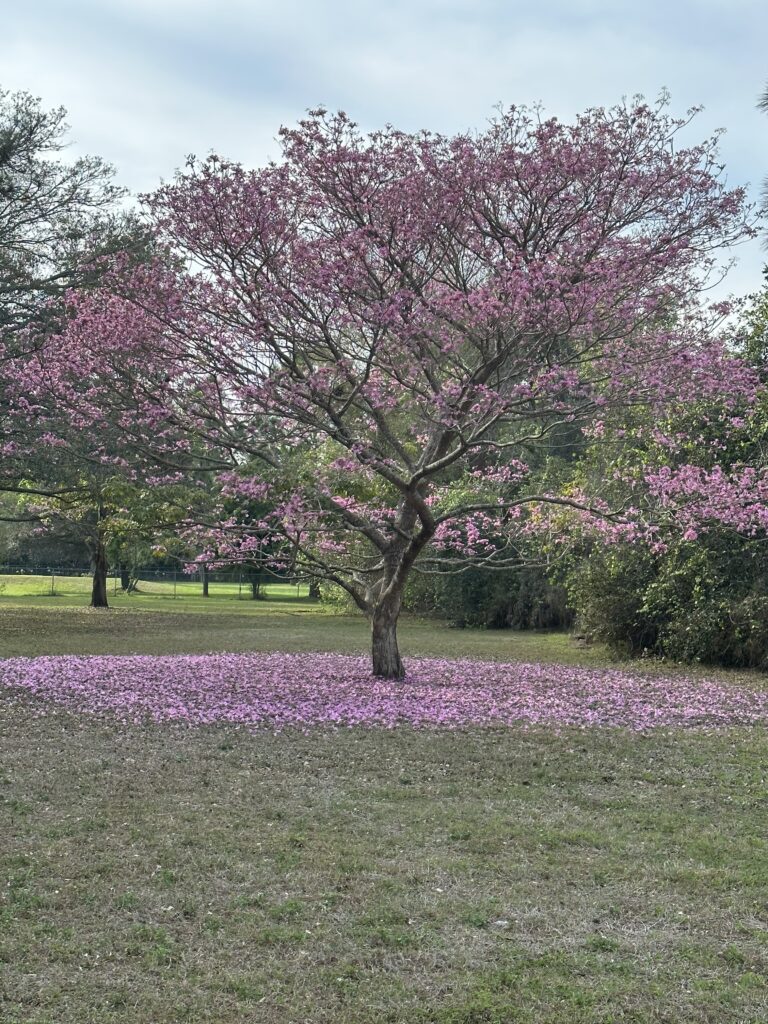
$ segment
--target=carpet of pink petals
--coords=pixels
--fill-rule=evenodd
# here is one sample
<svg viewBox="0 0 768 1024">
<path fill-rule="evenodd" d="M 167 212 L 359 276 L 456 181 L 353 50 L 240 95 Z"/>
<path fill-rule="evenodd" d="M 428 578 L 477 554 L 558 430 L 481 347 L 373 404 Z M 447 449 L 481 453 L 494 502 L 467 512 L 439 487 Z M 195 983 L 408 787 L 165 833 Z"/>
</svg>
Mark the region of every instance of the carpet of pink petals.
<svg viewBox="0 0 768 1024">
<path fill-rule="evenodd" d="M 330 654 L 291 654 L 275 653 L 156 656 L 56 656 L 0 660 L 0 687 L 7 699 L 22 694 L 33 697 L 42 714 L 55 708 L 132 723 L 152 721 L 196 725 L 226 723 L 257 729 L 364 726 L 389 728 L 401 725 L 443 728 L 514 725 L 623 727 L 636 730 L 664 727 L 712 728 L 768 723 L 768 694 L 706 680 L 653 676 L 629 671 L 599 670 L 548 664 L 495 663 L 464 660 L 410 659 L 405 681 L 387 681 L 371 677 L 368 658 Z"/>
</svg>

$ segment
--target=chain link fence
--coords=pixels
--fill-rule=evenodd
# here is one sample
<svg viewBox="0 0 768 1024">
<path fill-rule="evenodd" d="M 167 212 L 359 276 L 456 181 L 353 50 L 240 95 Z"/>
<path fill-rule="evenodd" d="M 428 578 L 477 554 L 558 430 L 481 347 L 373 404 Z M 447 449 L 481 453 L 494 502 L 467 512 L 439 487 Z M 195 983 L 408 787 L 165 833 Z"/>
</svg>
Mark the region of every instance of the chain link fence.
<svg viewBox="0 0 768 1024">
<path fill-rule="evenodd" d="M 306 579 L 298 577 L 280 577 L 252 570 L 235 568 L 189 573 L 180 569 L 145 567 L 127 570 L 113 569 L 109 572 L 108 592 L 114 595 L 138 594 L 171 599 L 179 598 L 206 597 L 219 600 L 292 599 L 309 596 L 309 585 Z M 85 566 L 16 565 L 0 565 L 0 593 L 6 596 L 62 596 L 90 593 L 92 582 L 92 570 Z"/>
</svg>

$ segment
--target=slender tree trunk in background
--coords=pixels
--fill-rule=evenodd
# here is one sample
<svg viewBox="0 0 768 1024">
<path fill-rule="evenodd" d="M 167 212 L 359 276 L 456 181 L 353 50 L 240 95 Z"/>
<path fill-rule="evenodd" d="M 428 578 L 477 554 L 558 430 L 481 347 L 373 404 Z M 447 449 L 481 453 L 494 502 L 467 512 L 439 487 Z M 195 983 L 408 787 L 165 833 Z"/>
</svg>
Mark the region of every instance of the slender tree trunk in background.
<svg viewBox="0 0 768 1024">
<path fill-rule="evenodd" d="M 316 578 L 311 578 L 309 584 L 309 597 L 316 600 L 319 600 L 321 596 L 320 585 L 320 581 Z"/>
<path fill-rule="evenodd" d="M 251 578 L 250 582 L 251 586 L 251 596 L 252 600 L 256 600 L 261 597 L 260 590 L 260 579 L 258 575 L 254 574 Z"/>
<path fill-rule="evenodd" d="M 371 616 L 372 638 L 372 666 L 374 675 L 385 679 L 402 679 L 405 674 L 403 663 L 400 657 L 396 631 L 401 602 L 401 593 L 374 607 Z"/>
<path fill-rule="evenodd" d="M 120 567 L 120 582 L 121 588 L 124 592 L 128 592 L 131 588 L 130 570 L 126 566 L 122 565 Z"/>
<path fill-rule="evenodd" d="M 99 534 L 93 554 L 93 580 L 90 606 L 94 608 L 108 608 L 107 589 L 107 583 L 108 565 L 105 545 L 101 536 Z"/>
<path fill-rule="evenodd" d="M 208 568 L 206 564 L 201 564 L 200 571 L 202 586 L 202 597 L 209 597 L 209 581 Z"/>
</svg>

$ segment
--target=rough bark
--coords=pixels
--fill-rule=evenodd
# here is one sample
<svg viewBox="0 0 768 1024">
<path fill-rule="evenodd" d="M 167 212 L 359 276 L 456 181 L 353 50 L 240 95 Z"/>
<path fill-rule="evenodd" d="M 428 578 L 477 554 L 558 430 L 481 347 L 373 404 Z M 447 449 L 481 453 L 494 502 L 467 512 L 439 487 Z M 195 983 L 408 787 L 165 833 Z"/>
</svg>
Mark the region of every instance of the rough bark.
<svg viewBox="0 0 768 1024">
<path fill-rule="evenodd" d="M 94 608 L 108 608 L 107 585 L 108 564 L 105 545 L 100 537 L 98 537 L 93 554 L 93 580 L 90 606 Z"/>
<path fill-rule="evenodd" d="M 397 638 L 397 624 L 400 601 L 375 606 L 371 615 L 372 637 L 372 662 L 373 674 L 378 677 L 390 679 L 402 679 L 406 673 L 400 656 Z"/>
</svg>

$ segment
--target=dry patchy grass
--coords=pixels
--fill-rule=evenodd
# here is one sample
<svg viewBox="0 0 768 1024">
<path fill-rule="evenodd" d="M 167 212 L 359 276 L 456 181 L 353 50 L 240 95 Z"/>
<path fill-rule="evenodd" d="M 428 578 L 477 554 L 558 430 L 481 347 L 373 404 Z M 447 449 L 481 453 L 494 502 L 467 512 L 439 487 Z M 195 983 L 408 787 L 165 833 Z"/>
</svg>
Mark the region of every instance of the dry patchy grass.
<svg viewBox="0 0 768 1024">
<path fill-rule="evenodd" d="M 198 1024 L 379 1024 L 613 1024 L 762 1024 L 768 1017 L 768 827 L 765 730 L 631 735 L 619 731 L 467 730 L 453 733 L 355 730 L 253 735 L 234 729 L 122 728 L 57 712 L 40 718 L 34 701 L 0 705 L 0 1016 L 4 1024 Z M 105 614 L 76 608 L 22 607 L 7 599 L 0 608 L 0 649 L 3 654 L 366 649 L 368 629 L 359 618 L 320 615 L 310 606 L 240 605 L 226 611 L 123 609 Z M 461 631 L 409 620 L 402 628 L 407 654 L 557 661 L 595 666 L 608 661 L 600 650 L 578 650 L 566 637 Z"/>
<path fill-rule="evenodd" d="M 254 736 L 231 730 L 126 729 L 60 715 L 36 718 L 31 705 L 1 711 L 2 775 L 2 1019 L 9 1024 L 145 1024 L 171 1021 L 466 1024 L 519 1021 L 540 1024 L 765 1021 L 768 1002 L 765 734 L 757 731 L 712 735 L 478 731 L 438 733 L 344 731 Z"/>
</svg>

